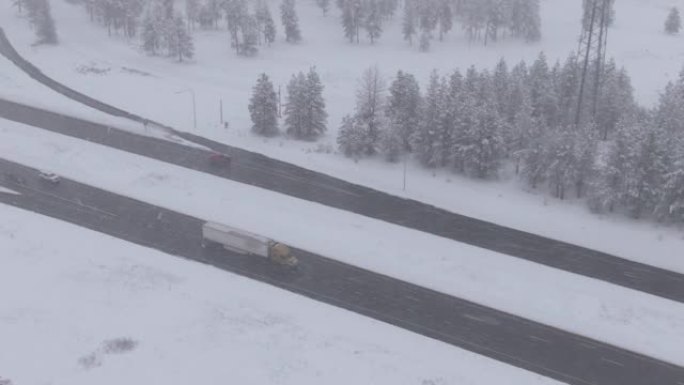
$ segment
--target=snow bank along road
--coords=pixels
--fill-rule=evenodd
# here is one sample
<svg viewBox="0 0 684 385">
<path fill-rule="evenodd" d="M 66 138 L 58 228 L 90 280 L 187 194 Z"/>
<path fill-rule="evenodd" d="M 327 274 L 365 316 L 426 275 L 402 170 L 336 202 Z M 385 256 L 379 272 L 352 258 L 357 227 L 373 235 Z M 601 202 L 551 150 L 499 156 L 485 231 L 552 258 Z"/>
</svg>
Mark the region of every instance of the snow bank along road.
<svg viewBox="0 0 684 385">
<path fill-rule="evenodd" d="M 24 180 L 20 184 L 4 177 L 0 183 L 20 194 L 0 192 L 0 201 L 67 221 L 165 252 L 203 262 L 259 280 L 305 296 L 362 314 L 570 384 L 624 385 L 635 384 L 684 385 L 684 368 L 508 314 L 378 274 L 298 250 L 302 263 L 301 271 L 286 272 L 264 260 L 201 248 L 201 220 L 69 180 L 64 180 L 56 189 L 36 179 L 37 170 L 0 159 L 0 174 L 13 174 Z"/>
<path fill-rule="evenodd" d="M 419 230 L 571 272 L 580 274 L 684 303 L 684 275 L 573 245 L 452 213 L 426 204 L 401 198 L 360 186 L 247 151 L 228 146 L 189 134 L 183 135 L 184 139 L 233 155 L 233 166 L 229 172 L 213 170 L 208 165 L 208 151 L 132 133 L 0 99 L 0 116 L 62 134 L 86 140 L 252 185 Z"/>
</svg>

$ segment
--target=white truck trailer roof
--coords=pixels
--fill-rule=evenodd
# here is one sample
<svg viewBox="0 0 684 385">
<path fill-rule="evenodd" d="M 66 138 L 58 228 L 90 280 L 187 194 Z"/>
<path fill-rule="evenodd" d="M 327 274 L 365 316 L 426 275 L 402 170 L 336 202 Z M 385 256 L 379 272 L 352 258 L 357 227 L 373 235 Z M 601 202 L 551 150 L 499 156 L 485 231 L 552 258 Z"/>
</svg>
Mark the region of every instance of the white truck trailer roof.
<svg viewBox="0 0 684 385">
<path fill-rule="evenodd" d="M 207 222 L 202 226 L 202 234 L 204 238 L 210 241 L 222 244 L 226 248 L 242 253 L 253 254 L 264 257 L 269 257 L 269 251 L 272 240 L 266 237 L 219 223 Z"/>
</svg>

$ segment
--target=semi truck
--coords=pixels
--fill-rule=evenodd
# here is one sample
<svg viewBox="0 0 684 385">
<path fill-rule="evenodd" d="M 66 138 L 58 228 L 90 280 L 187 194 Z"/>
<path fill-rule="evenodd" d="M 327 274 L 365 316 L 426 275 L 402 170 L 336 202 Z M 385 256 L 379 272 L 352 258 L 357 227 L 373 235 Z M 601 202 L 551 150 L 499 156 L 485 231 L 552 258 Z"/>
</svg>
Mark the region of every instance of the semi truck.
<svg viewBox="0 0 684 385">
<path fill-rule="evenodd" d="M 291 252 L 290 247 L 284 244 L 263 236 L 251 233 L 246 231 L 222 224 L 210 222 L 206 222 L 202 228 L 202 246 L 207 247 L 213 245 L 217 245 L 227 250 L 246 255 L 252 255 L 266 258 L 275 263 L 292 268 L 298 266 L 298 260 Z"/>
</svg>

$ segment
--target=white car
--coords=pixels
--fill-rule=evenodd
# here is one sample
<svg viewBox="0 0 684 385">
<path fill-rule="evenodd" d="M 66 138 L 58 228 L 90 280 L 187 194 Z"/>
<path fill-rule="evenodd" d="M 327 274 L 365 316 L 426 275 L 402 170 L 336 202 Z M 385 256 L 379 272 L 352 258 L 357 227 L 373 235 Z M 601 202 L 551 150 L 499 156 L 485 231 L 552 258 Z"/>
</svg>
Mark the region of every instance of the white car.
<svg viewBox="0 0 684 385">
<path fill-rule="evenodd" d="M 58 175 L 51 172 L 42 171 L 41 173 L 40 171 L 39 177 L 40 179 L 51 183 L 56 184 L 60 182 L 60 178 Z"/>
</svg>

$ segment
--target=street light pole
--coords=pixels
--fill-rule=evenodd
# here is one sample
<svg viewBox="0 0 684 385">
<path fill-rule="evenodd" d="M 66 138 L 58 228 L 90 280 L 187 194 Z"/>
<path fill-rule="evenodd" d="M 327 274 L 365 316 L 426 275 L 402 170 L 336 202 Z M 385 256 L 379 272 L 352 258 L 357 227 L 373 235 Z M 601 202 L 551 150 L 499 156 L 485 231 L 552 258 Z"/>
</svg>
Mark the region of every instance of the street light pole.
<svg viewBox="0 0 684 385">
<path fill-rule="evenodd" d="M 403 191 L 406 191 L 406 186 L 407 168 L 407 161 L 408 153 L 405 153 L 403 158 Z"/>
</svg>

